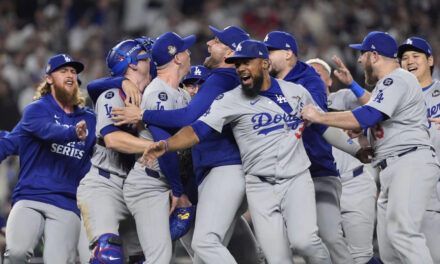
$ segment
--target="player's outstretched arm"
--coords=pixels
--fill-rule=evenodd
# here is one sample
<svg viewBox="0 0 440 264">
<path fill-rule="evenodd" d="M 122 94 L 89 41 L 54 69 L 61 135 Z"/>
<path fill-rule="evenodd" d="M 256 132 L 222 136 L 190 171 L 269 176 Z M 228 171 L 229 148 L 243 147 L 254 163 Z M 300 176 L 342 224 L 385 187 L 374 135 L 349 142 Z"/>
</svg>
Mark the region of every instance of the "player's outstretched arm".
<svg viewBox="0 0 440 264">
<path fill-rule="evenodd" d="M 88 93 L 93 102 L 95 103 L 100 94 L 101 94 L 109 89 L 116 88 L 122 88 L 126 96 L 127 100 L 138 106 L 141 102 L 142 96 L 137 86 L 130 81 L 124 77 L 119 76 L 117 77 L 107 77 L 95 80 L 89 83 L 87 87 Z"/>
<path fill-rule="evenodd" d="M 323 124 L 329 126 L 338 127 L 344 129 L 358 129 L 361 127 L 358 121 L 355 117 L 351 111 L 337 112 L 324 113 L 319 111 L 312 103 L 308 105 L 304 106 L 301 112 L 301 115 L 303 119 L 309 122 Z"/>
<path fill-rule="evenodd" d="M 350 72 L 340 58 L 335 55 L 332 59 L 335 64 L 336 64 L 338 68 L 334 70 L 334 75 L 344 84 L 350 87 L 353 92 L 356 96 L 359 103 L 362 105 L 366 104 L 369 101 L 370 97 L 370 92 L 364 89 L 355 81 L 354 80 Z"/>
<path fill-rule="evenodd" d="M 162 156 L 165 152 L 169 151 L 170 152 L 187 149 L 199 143 L 200 142 L 199 138 L 194 130 L 192 126 L 186 126 L 180 130 L 173 136 L 166 140 L 159 141 L 152 144 L 146 148 L 141 159 L 142 165 L 144 168 L 147 164 L 151 169 L 153 165 L 153 161 Z"/>
</svg>

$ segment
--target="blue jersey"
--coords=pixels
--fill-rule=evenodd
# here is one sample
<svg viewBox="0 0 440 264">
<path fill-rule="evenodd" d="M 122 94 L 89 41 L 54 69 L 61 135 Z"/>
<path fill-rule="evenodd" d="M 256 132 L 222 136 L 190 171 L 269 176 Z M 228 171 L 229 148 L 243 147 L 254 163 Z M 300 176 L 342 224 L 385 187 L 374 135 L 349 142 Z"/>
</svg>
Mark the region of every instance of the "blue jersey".
<svg viewBox="0 0 440 264">
<path fill-rule="evenodd" d="M 338 175 L 334 159 L 332 155 L 332 146 L 324 139 L 322 135 L 326 130 L 327 126 L 317 124 L 313 124 L 306 128 L 303 134 L 303 140 L 305 148 L 311 162 L 310 171 L 312 177 L 329 176 L 334 176 Z M 327 102 L 326 87 L 319 75 L 312 67 L 303 62 L 298 60 L 296 65 L 286 76 L 284 80 L 299 84 L 305 87 L 309 92 L 317 104 L 322 110 L 327 111 Z"/>
<path fill-rule="evenodd" d="M 187 107 L 179 109 L 166 111 L 145 111 L 143 117 L 143 121 L 149 124 L 165 127 L 172 127 L 177 128 L 189 125 L 196 120 L 208 110 L 211 104 L 215 99 L 219 95 L 233 89 L 240 84 L 235 69 L 231 68 L 219 68 L 213 70 L 194 98 L 190 102 Z M 222 133 L 214 133 L 199 144 L 192 148 L 192 154 L 197 185 L 200 184 L 212 168 L 227 165 L 241 164 L 240 154 L 229 124 L 222 131 Z"/>
<path fill-rule="evenodd" d="M 12 195 L 12 204 L 24 199 L 44 202 L 74 212 L 79 216 L 80 213 L 76 201 L 76 192 L 80 181 L 90 168 L 90 160 L 95 142 L 95 134 L 96 118 L 94 112 L 87 108 L 75 107 L 74 113 L 66 114 L 55 101 L 53 96 L 49 94 L 30 104 L 25 108 L 22 119 L 13 131 L 0 140 L 0 148 L 11 146 L 12 142 L 18 142 L 18 153 L 20 157 L 20 171 L 18 181 Z M 75 125 L 82 120 L 86 121 L 88 133 L 85 141 L 77 140 Z"/>
</svg>

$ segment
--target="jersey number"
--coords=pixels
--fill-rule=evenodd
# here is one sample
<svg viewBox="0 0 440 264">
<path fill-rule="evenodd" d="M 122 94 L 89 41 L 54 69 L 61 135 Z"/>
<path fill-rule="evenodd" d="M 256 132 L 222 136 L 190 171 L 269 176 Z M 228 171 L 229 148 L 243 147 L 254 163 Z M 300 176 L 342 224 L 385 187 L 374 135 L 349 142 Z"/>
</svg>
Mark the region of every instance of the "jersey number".
<svg viewBox="0 0 440 264">
<path fill-rule="evenodd" d="M 381 124 L 377 124 L 373 127 L 370 127 L 370 131 L 372 136 L 374 140 L 380 139 L 384 137 L 384 131 L 380 125 Z"/>
<path fill-rule="evenodd" d="M 305 128 L 306 124 L 306 122 L 303 122 L 301 126 L 298 130 L 298 132 L 295 132 L 295 136 L 299 139 L 300 139 Z"/>
</svg>

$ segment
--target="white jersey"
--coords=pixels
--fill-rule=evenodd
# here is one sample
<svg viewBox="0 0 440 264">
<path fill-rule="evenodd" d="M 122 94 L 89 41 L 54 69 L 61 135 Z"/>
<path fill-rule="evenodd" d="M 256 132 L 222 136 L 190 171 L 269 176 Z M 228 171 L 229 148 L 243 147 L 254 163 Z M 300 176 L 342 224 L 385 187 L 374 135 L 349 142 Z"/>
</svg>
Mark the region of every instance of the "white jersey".
<svg viewBox="0 0 440 264">
<path fill-rule="evenodd" d="M 356 97 L 353 92 L 349 89 L 342 89 L 330 94 L 328 97 L 328 108 L 340 111 L 345 111 L 354 109 L 360 106 L 360 105 Z"/>
<path fill-rule="evenodd" d="M 121 153 L 109 148 L 106 148 L 104 142 L 102 132 L 106 129 L 112 129 L 111 127 L 116 121 L 111 120 L 111 111 L 113 107 L 125 107 L 124 99 L 120 96 L 120 89 L 114 88 L 103 93 L 99 96 L 95 105 L 95 111 L 97 118 L 96 134 L 97 142 L 91 162 L 94 166 L 112 174 L 122 177 L 126 177 L 134 162 L 134 156 Z M 134 130 L 132 125 L 118 127 L 119 129 L 132 134 L 136 134 L 136 131 Z M 117 131 L 116 129 L 111 131 Z"/>
<path fill-rule="evenodd" d="M 426 90 L 422 92 L 424 96 L 427 109 L 427 116 L 429 117 L 436 118 L 440 117 L 440 81 L 435 80 L 431 86 Z M 428 125 L 430 133 L 431 141 L 434 146 L 437 156 L 437 158 L 440 162 L 440 130 L 438 130 L 439 125 L 433 124 L 435 123 L 428 122 Z"/>
<path fill-rule="evenodd" d="M 429 148 L 431 146 L 428 129 L 428 122 L 426 116 L 426 109 L 421 88 L 419 83 L 414 75 L 400 68 L 398 68 L 380 80 L 372 92 L 370 100 L 366 105 L 374 108 L 387 115 L 389 118 L 377 124 L 369 129 L 368 137 L 370 144 L 374 150 L 375 154 L 373 164 L 386 158 L 397 154 L 416 146 L 425 146 Z"/>
<path fill-rule="evenodd" d="M 172 110 L 185 107 L 189 102 L 191 98 L 187 92 L 180 88 L 176 89 L 172 87 L 163 80 L 159 78 L 155 78 L 147 87 L 144 92 L 142 99 L 141 106 L 140 104 L 141 109 L 152 110 Z M 153 136 L 147 126 L 145 125 L 139 128 L 139 136 L 144 139 L 153 140 Z M 160 171 L 159 163 L 155 159 L 153 166 L 153 170 Z"/>
<path fill-rule="evenodd" d="M 224 125 L 230 123 L 241 154 L 244 172 L 247 174 L 264 177 L 290 178 L 308 169 L 310 162 L 305 151 L 301 137 L 305 124 L 300 115 L 302 107 L 308 104 L 315 104 L 309 92 L 302 86 L 281 80 L 277 80 L 284 95 L 283 100 L 287 100 L 293 111 L 288 114 L 272 100 L 267 97 L 259 95 L 251 99 L 244 95 L 240 86 L 226 93 L 219 95 L 205 114 L 199 119 L 220 133 Z"/>
</svg>

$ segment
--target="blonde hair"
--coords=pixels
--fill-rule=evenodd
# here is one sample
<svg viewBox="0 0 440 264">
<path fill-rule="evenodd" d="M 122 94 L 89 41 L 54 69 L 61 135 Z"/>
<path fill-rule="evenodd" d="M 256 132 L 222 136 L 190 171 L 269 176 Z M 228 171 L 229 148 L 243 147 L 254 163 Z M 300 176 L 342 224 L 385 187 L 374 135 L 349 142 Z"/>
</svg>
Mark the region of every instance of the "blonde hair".
<svg viewBox="0 0 440 264">
<path fill-rule="evenodd" d="M 34 97 L 33 97 L 32 101 L 35 101 L 39 99 L 43 96 L 49 94 L 51 94 L 51 88 L 50 84 L 47 83 L 47 81 L 44 81 L 39 84 L 36 92 Z M 82 96 L 81 91 L 79 88 L 77 81 L 76 83 L 76 87 L 77 85 L 78 92 L 75 97 L 73 104 L 73 105 L 77 105 L 81 107 L 83 107 L 85 104 L 85 97 Z"/>
</svg>

